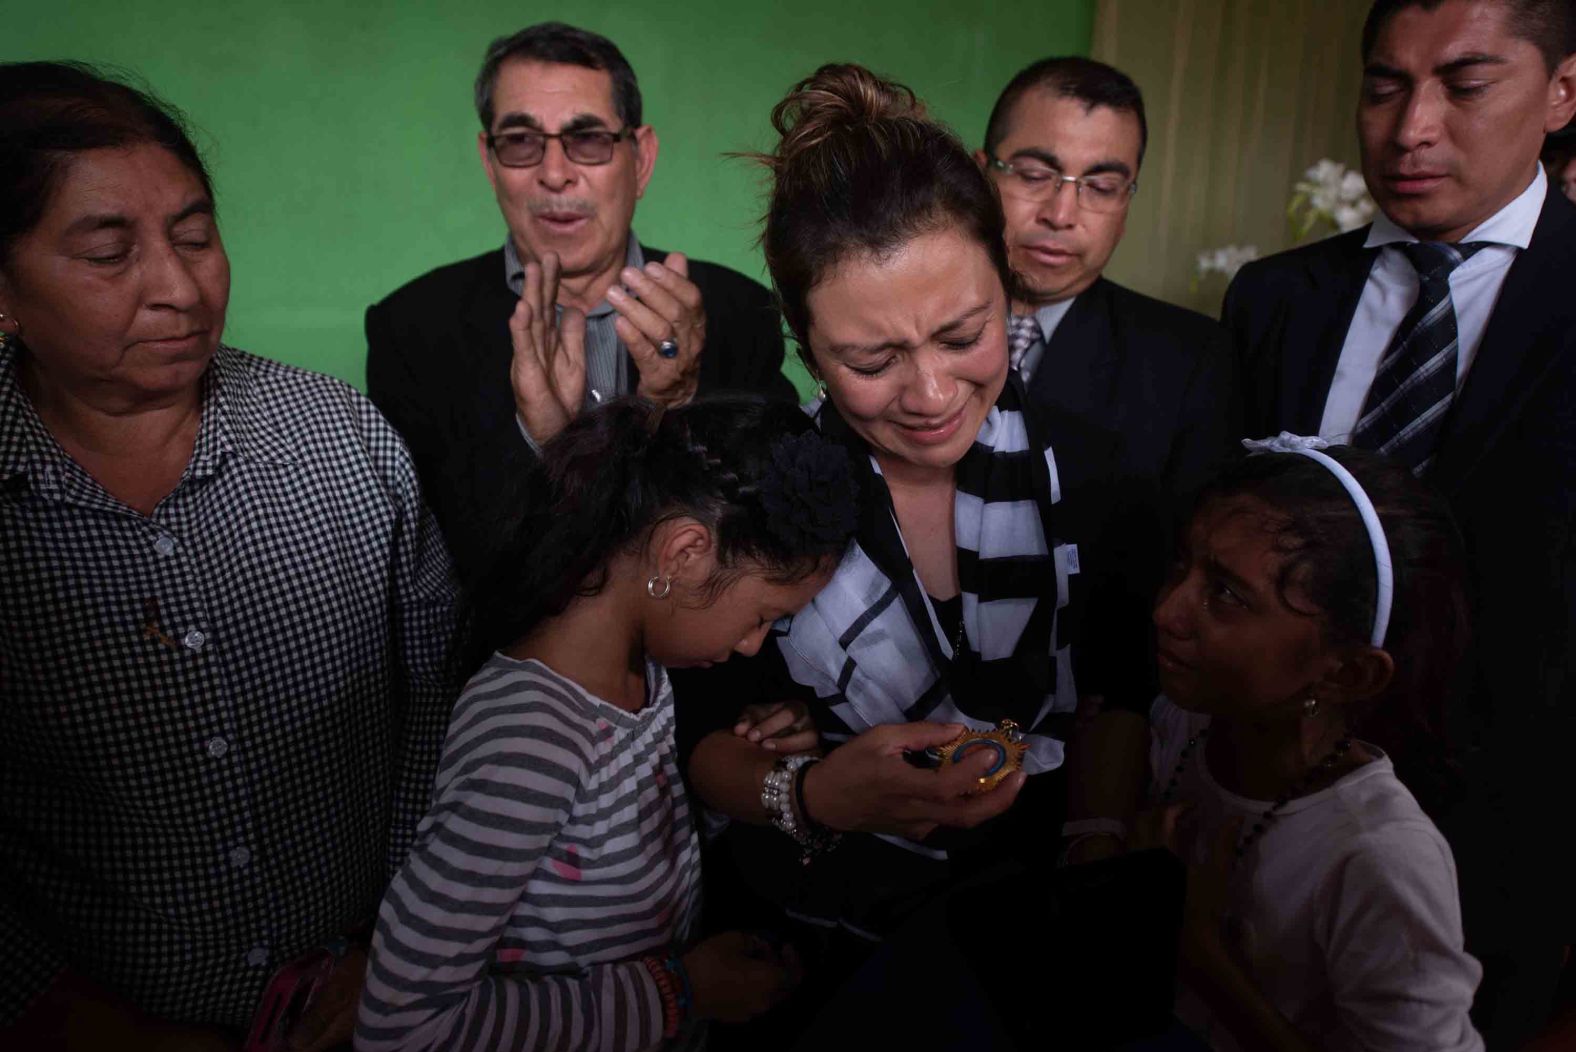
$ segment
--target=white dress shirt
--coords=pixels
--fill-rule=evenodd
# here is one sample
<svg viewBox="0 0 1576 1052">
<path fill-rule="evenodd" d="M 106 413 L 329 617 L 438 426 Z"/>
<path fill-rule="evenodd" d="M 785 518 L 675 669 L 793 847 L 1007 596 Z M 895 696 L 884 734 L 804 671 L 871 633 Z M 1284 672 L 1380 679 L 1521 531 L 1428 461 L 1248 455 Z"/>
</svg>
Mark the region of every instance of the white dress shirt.
<svg viewBox="0 0 1576 1052">
<path fill-rule="evenodd" d="M 1324 409 L 1319 435 L 1334 442 L 1347 442 L 1360 417 L 1363 403 L 1386 348 L 1420 294 L 1420 281 L 1415 269 L 1396 245 L 1419 240 L 1381 213 L 1372 225 L 1364 247 L 1382 249 L 1368 277 L 1344 343 Z M 1541 163 L 1529 187 L 1461 241 L 1490 243 L 1451 272 L 1449 280 L 1458 333 L 1457 390 L 1472 364 L 1509 269 L 1519 251 L 1528 247 L 1546 198 L 1549 183 Z"/>
</svg>

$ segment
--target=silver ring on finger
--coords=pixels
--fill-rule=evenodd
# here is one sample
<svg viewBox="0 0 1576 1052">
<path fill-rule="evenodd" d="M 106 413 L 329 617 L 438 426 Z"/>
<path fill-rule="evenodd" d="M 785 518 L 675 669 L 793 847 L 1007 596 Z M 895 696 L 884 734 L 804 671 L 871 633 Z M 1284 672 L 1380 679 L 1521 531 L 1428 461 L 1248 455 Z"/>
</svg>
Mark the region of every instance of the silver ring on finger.
<svg viewBox="0 0 1576 1052">
<path fill-rule="evenodd" d="M 657 346 L 657 353 L 662 357 L 666 359 L 672 359 L 677 357 L 679 352 L 679 347 L 678 343 L 675 339 L 669 338 L 661 341 Z"/>
</svg>

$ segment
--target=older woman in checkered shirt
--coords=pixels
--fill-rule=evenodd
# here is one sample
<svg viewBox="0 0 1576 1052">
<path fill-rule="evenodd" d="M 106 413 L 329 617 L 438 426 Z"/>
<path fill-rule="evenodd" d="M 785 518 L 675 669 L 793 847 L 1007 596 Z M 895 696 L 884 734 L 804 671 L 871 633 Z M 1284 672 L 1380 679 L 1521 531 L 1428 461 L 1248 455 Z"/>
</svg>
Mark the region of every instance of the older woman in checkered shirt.
<svg viewBox="0 0 1576 1052">
<path fill-rule="evenodd" d="M 345 385 L 222 345 L 230 275 L 207 170 L 176 118 L 148 96 L 77 65 L 0 64 L 0 570 L 0 1047 L 233 1048 L 280 965 L 368 921 L 424 807 L 457 679 L 450 653 L 455 618 L 450 566 L 401 441 L 367 401 Z M 352 954 L 335 971 L 352 1009 L 362 966 Z M 349 1014 L 320 1020 L 325 1041 L 348 1034 Z"/>
</svg>

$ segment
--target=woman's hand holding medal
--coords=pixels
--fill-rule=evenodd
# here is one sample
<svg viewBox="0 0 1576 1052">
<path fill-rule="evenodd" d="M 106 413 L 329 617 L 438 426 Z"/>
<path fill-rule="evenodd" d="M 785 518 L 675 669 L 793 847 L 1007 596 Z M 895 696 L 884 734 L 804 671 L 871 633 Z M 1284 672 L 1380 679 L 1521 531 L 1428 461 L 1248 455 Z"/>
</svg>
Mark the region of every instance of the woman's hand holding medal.
<svg viewBox="0 0 1576 1052">
<path fill-rule="evenodd" d="M 999 760 L 982 750 L 940 770 L 926 770 L 909 763 L 904 754 L 945 746 L 956 741 L 965 729 L 959 725 L 916 722 L 874 727 L 835 749 L 807 771 L 804 787 L 808 809 L 817 822 L 836 830 L 894 834 L 920 841 L 939 826 L 973 827 L 1008 810 L 1027 778 L 1022 771 L 1014 771 L 992 788 L 980 791 L 981 780 Z"/>
</svg>

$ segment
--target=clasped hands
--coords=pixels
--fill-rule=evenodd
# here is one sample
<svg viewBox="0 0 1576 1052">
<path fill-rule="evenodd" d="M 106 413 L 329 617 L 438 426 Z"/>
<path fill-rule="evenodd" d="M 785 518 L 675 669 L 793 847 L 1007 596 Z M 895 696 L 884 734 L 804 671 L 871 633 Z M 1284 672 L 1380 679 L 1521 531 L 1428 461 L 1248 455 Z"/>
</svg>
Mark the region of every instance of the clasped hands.
<svg viewBox="0 0 1576 1052">
<path fill-rule="evenodd" d="M 526 263 L 522 295 L 508 322 L 512 346 L 511 380 L 518 416 L 534 442 L 540 446 L 559 433 L 580 411 L 586 395 L 586 314 L 575 307 L 556 308 L 562 267 L 556 253 L 547 253 L 540 262 Z M 673 252 L 662 263 L 648 262 L 643 269 L 625 268 L 606 296 L 616 315 L 614 329 L 635 362 L 639 377 L 635 394 L 665 406 L 682 405 L 694 396 L 706 337 L 706 319 L 699 288 L 689 280 L 687 257 Z M 659 346 L 668 339 L 677 343 L 677 356 L 663 357 Z"/>
</svg>

